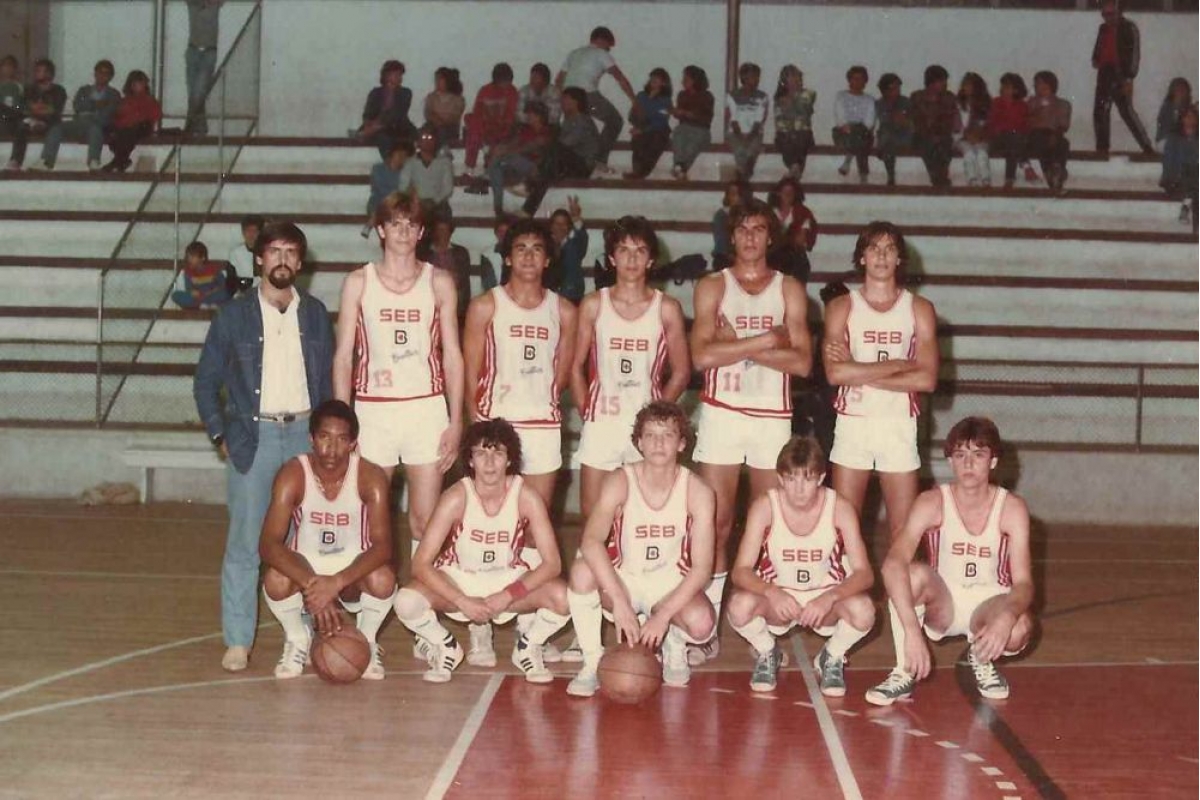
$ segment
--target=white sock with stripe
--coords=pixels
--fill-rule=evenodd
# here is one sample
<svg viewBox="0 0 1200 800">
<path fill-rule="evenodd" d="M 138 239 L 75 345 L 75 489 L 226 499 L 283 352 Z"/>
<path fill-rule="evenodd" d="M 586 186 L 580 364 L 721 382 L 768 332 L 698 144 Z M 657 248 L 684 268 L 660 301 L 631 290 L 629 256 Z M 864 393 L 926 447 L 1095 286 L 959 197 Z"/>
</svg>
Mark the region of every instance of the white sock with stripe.
<svg viewBox="0 0 1200 800">
<path fill-rule="evenodd" d="M 542 608 L 535 613 L 531 624 L 524 630 L 522 634 L 530 644 L 544 645 L 548 639 L 567 624 L 571 620 L 571 616 L 559 614 L 550 609 Z"/>
<path fill-rule="evenodd" d="M 263 591 L 269 609 L 279 622 L 285 634 L 287 640 L 294 643 L 300 643 L 310 639 L 310 632 L 303 620 L 303 598 L 302 593 L 298 592 L 281 600 L 273 599 Z"/>
<path fill-rule="evenodd" d="M 584 659 L 584 663 L 594 668 L 598 663 L 603 653 L 601 624 L 603 619 L 599 592 L 577 593 L 568 589 L 568 602 L 577 640 Z"/>
<path fill-rule="evenodd" d="M 394 606 L 398 618 L 410 631 L 434 645 L 441 645 L 450 635 L 445 627 L 438 622 L 437 617 L 428 600 L 417 591 L 402 587 L 395 595 Z"/>
<path fill-rule="evenodd" d="M 395 592 L 385 598 L 376 597 L 364 591 L 360 596 L 361 609 L 357 616 L 357 628 L 371 644 L 376 643 L 377 635 L 379 630 L 393 606 Z"/>
</svg>

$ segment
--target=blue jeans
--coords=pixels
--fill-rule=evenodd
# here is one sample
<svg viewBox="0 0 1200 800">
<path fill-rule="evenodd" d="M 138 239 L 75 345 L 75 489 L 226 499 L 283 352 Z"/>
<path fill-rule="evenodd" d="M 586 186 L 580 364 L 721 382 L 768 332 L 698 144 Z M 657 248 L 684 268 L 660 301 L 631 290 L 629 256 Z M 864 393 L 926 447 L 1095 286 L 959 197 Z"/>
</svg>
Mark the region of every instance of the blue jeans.
<svg viewBox="0 0 1200 800">
<path fill-rule="evenodd" d="M 186 51 L 186 78 L 188 93 L 188 129 L 199 134 L 207 134 L 207 122 L 205 104 L 215 71 L 217 59 L 217 52 L 216 48 L 200 49 L 189 46 Z"/>
<path fill-rule="evenodd" d="M 488 175 L 491 187 L 495 214 L 498 218 L 503 212 L 503 195 L 505 186 L 522 182 L 536 175 L 537 171 L 537 164 L 526 156 L 518 153 L 514 153 L 501 156 L 493 161 L 488 169 Z"/>
<path fill-rule="evenodd" d="M 588 113 L 593 117 L 600 120 L 602 124 L 600 135 L 600 149 L 597 155 L 597 161 L 602 164 L 607 164 L 609 155 L 619 136 L 623 126 L 623 119 L 621 115 L 608 99 L 596 90 L 587 95 L 589 104 Z"/>
<path fill-rule="evenodd" d="M 252 466 L 246 474 L 238 472 L 231 463 L 227 463 L 229 527 L 221 577 L 222 626 L 226 646 L 252 647 L 257 624 L 259 571 L 260 564 L 258 550 L 261 528 L 269 506 L 274 478 L 282 466 L 290 459 L 310 449 L 307 417 L 285 424 L 263 421 L 259 422 L 259 441 Z"/>
<path fill-rule="evenodd" d="M 93 116 L 80 119 L 74 119 L 62 122 L 53 126 L 48 130 L 43 144 L 41 160 L 51 167 L 55 164 L 61 144 L 64 138 L 85 140 L 88 146 L 87 158 L 89 163 L 100 161 L 104 140 L 104 128 Z"/>
</svg>

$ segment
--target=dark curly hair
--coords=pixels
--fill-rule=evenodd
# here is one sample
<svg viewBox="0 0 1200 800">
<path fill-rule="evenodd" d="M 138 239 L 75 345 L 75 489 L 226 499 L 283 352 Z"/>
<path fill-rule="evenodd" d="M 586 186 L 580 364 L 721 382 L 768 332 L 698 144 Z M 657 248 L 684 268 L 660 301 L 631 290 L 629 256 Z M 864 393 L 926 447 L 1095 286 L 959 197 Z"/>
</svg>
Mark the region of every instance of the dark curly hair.
<svg viewBox="0 0 1200 800">
<path fill-rule="evenodd" d="M 479 447 L 490 449 L 504 448 L 507 452 L 509 464 L 505 474 L 512 475 L 520 474 L 522 467 L 521 443 L 518 434 L 510 423 L 503 419 L 497 419 L 476 421 L 469 426 L 464 433 L 460 447 L 460 457 L 465 473 L 472 478 L 476 477 L 471 461 L 471 453 L 474 448 Z"/>
<path fill-rule="evenodd" d="M 664 400 L 655 400 L 645 405 L 637 412 L 631 437 L 633 444 L 637 447 L 646 424 L 652 422 L 673 422 L 684 440 L 685 444 L 685 450 L 691 447 L 694 437 L 694 433 L 689 418 L 681 406 L 675 402 Z"/>
</svg>

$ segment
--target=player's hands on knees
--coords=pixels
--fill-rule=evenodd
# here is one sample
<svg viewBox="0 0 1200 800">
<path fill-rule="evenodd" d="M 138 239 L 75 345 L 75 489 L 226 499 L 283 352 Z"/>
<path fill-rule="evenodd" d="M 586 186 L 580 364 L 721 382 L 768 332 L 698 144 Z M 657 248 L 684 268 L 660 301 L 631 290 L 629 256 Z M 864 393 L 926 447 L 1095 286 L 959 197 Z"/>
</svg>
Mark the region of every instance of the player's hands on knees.
<svg viewBox="0 0 1200 800">
<path fill-rule="evenodd" d="M 440 437 L 438 449 L 438 469 L 443 473 L 447 472 L 453 465 L 457 457 L 462 431 L 462 425 L 451 422 Z"/>
<path fill-rule="evenodd" d="M 921 680 L 929 675 L 932 665 L 932 661 L 923 632 L 919 631 L 915 634 L 908 632 L 906 636 L 904 659 L 905 659 L 905 670 L 917 680 Z"/>
<path fill-rule="evenodd" d="M 820 626 L 821 622 L 829 615 L 835 600 L 826 592 L 816 597 L 801 609 L 797 620 L 800 625 L 811 629 Z"/>
<path fill-rule="evenodd" d="M 342 629 L 342 616 L 336 603 L 330 603 L 318 609 L 309 609 L 315 629 L 323 636 L 330 636 Z"/>
<path fill-rule="evenodd" d="M 618 642 L 635 643 L 641 639 L 641 627 L 638 622 L 636 614 L 629 602 L 623 603 L 614 603 L 613 616 Z"/>
<path fill-rule="evenodd" d="M 972 648 L 977 659 L 982 662 L 992 662 L 1002 655 L 1016 623 L 1016 617 L 1008 611 L 1002 611 L 990 620 L 980 631 L 975 638 Z"/>
<path fill-rule="evenodd" d="M 775 586 L 768 589 L 765 596 L 773 615 L 780 620 L 799 620 L 802 610 L 796 598 L 781 587 Z"/>
<path fill-rule="evenodd" d="M 661 644 L 667 632 L 670 622 L 669 618 L 663 618 L 654 613 L 641 628 L 639 642 L 652 650 L 656 650 Z"/>
<path fill-rule="evenodd" d="M 513 599 L 507 591 L 503 590 L 492 594 L 484 598 L 484 603 L 487 607 L 491 616 L 494 617 L 508 610 L 513 603 Z"/>
<path fill-rule="evenodd" d="M 462 595 L 456 603 L 457 609 L 475 623 L 482 624 L 490 621 L 492 617 L 492 613 L 484 599 Z"/>
<path fill-rule="evenodd" d="M 335 575 L 314 575 L 302 588 L 305 605 L 312 614 L 317 609 L 332 605 L 336 605 L 336 601 L 343 587 L 339 578 Z"/>
</svg>

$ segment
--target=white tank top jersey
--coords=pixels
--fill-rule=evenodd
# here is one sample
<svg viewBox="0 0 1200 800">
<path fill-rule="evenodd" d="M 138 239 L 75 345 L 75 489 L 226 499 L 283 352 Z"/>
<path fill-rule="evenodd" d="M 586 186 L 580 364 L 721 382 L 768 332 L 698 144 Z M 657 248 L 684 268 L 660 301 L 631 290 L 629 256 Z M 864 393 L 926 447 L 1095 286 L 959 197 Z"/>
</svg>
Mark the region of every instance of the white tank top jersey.
<svg viewBox="0 0 1200 800">
<path fill-rule="evenodd" d="M 778 489 L 770 489 L 768 493 L 772 514 L 772 521 L 765 533 L 756 572 L 764 580 L 779 586 L 801 591 L 828 588 L 840 584 L 846 576 L 843 538 L 833 522 L 837 496 L 833 489 L 824 488 L 821 500 L 822 506 L 812 530 L 805 534 L 798 534 L 790 529 L 783 515 Z"/>
<path fill-rule="evenodd" d="M 488 514 L 477 493 L 472 478 L 464 477 L 461 482 L 466 491 L 466 501 L 462 517 L 450 532 L 449 542 L 435 562 L 437 568 L 452 566 L 469 573 L 484 573 L 515 569 L 529 570 L 529 565 L 520 557 L 527 533 L 528 520 L 520 516 L 519 499 L 523 482 L 520 475 L 508 477 L 509 484 L 502 506 L 495 515 Z"/>
<path fill-rule="evenodd" d="M 705 370 L 701 402 L 758 417 L 790 418 L 792 411 L 790 386 L 791 376 L 775 369 L 744 360 L 731 365 Z M 782 289 L 784 276 L 777 272 L 765 289 L 757 295 L 750 295 L 740 286 L 730 270 L 721 271 L 724 281 L 724 293 L 717 312 L 731 323 L 739 339 L 756 336 L 784 323 L 785 303 Z"/>
<path fill-rule="evenodd" d="M 516 427 L 558 427 L 561 423 L 559 400 L 561 390 L 556 378 L 559 361 L 561 332 L 559 294 L 546 290 L 542 303 L 532 309 L 522 308 L 510 298 L 502 286 L 491 290 L 495 311 L 486 333 L 484 361 L 477 393 L 477 406 L 482 417 L 489 419 L 504 418 Z"/>
<path fill-rule="evenodd" d="M 678 475 L 667 499 L 660 508 L 655 508 L 647 502 L 638 483 L 634 466 L 623 466 L 627 482 L 627 497 L 611 528 L 608 544 L 608 552 L 614 566 L 626 574 L 643 576 L 663 574 L 677 577 L 689 573 L 691 565 L 690 539 L 692 519 L 688 511 L 688 491 L 691 472 L 684 466 L 678 467 Z"/>
<path fill-rule="evenodd" d="M 293 510 L 291 549 L 302 554 L 337 557 L 347 552 L 362 553 L 370 547 L 367 512 L 359 494 L 358 480 L 360 456 L 352 452 L 347 470 L 337 497 L 331 500 L 325 496 L 316 480 L 308 453 L 298 456 L 305 478 L 304 494 L 300 504 Z"/>
<path fill-rule="evenodd" d="M 630 320 L 621 316 L 612 305 L 609 288 L 600 289 L 600 298 L 589 362 L 589 382 L 587 406 L 583 414 L 583 421 L 614 419 L 631 420 L 644 405 L 661 397 L 662 380 L 668 358 L 666 338 L 661 311 L 663 292 L 656 290 L 648 308 L 636 319 Z"/>
<path fill-rule="evenodd" d="M 364 284 L 356 331 L 354 384 L 356 399 L 360 401 L 390 401 L 415 399 L 443 394 L 444 388 L 439 317 L 433 286 L 434 266 L 419 261 L 421 272 L 412 287 L 403 293 L 392 292 L 381 283 L 374 262 L 364 265 Z"/>
<path fill-rule="evenodd" d="M 971 533 L 962 521 L 950 485 L 940 485 L 943 503 L 942 526 L 926 532 L 924 538 L 930 564 L 948 585 L 966 588 L 987 585 L 1010 588 L 1012 582 L 1008 554 L 1009 545 L 1008 536 L 1001 533 L 999 520 L 1008 493 L 1004 488 L 998 487 L 983 529 L 979 534 Z"/>
<path fill-rule="evenodd" d="M 914 358 L 916 350 L 915 322 L 912 293 L 904 289 L 890 309 L 882 312 L 872 308 L 857 289 L 849 293 L 851 307 L 847 322 L 848 343 L 852 359 L 862 363 Z M 834 408 L 839 414 L 877 418 L 916 417 L 920 413 L 917 393 L 888 390 L 865 386 L 839 386 Z"/>
</svg>

